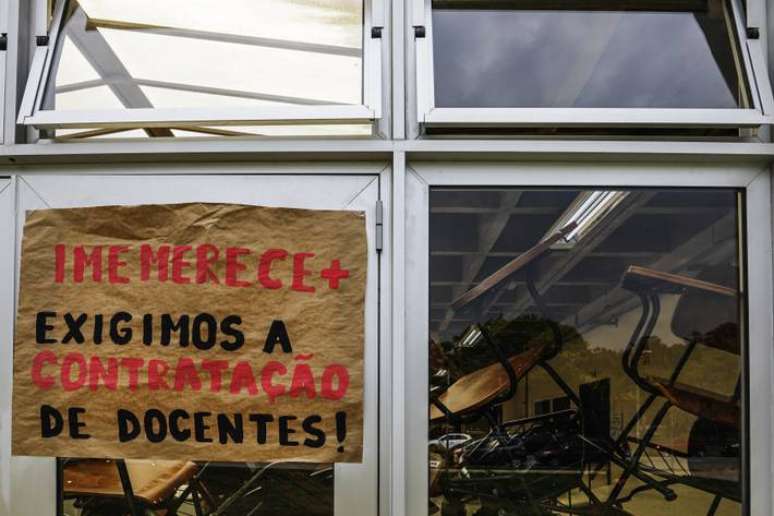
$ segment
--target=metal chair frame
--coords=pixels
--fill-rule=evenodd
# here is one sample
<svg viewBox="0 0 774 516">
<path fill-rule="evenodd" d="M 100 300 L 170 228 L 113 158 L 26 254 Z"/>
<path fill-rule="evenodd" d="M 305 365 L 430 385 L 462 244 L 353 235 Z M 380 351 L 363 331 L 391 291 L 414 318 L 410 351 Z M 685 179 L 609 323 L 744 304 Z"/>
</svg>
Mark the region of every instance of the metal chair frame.
<svg viewBox="0 0 774 516">
<path fill-rule="evenodd" d="M 145 510 L 162 508 L 166 510 L 168 515 L 174 516 L 190 496 L 196 516 L 203 516 L 207 515 L 218 516 L 225 514 L 227 510 L 243 496 L 247 495 L 253 487 L 266 473 L 272 467 L 279 463 L 277 462 L 270 463 L 258 468 L 255 473 L 234 492 L 219 504 L 211 497 L 207 490 L 203 488 L 202 477 L 210 463 L 203 463 L 183 491 L 167 500 L 160 506 L 148 504 L 138 499 L 135 495 L 130 476 L 124 459 L 116 459 L 115 462 L 128 510 L 131 516 L 142 516 Z M 68 459 L 57 458 L 57 516 L 63 516 L 63 503 L 65 499 L 63 484 L 63 476 L 64 467 Z M 206 502 L 208 509 L 204 507 L 203 502 Z"/>
<path fill-rule="evenodd" d="M 630 477 L 643 470 L 640 461 L 648 448 L 668 449 L 660 445 L 655 445 L 651 442 L 663 419 L 674 405 L 667 399 L 659 408 L 642 438 L 633 440 L 629 435 L 636 425 L 645 415 L 658 398 L 664 397 L 657 387 L 639 373 L 640 361 L 648 345 L 648 341 L 659 318 L 661 307 L 658 290 L 643 287 L 631 288 L 638 295 L 642 308 L 640 317 L 622 355 L 622 365 L 625 372 L 639 388 L 649 395 L 628 422 L 615 442 L 615 449 L 622 450 L 625 443 L 634 442 L 637 446 L 633 454 L 626 456 L 624 471 L 617 481 L 606 502 L 609 505 L 620 505 L 624 500 L 632 497 L 635 493 L 630 493 L 625 499 L 619 496 Z M 740 499 L 712 489 L 712 487 L 694 483 L 687 484 L 680 476 L 651 467 L 649 473 L 655 474 L 665 479 L 657 484 L 673 493 L 666 500 L 674 500 L 677 496 L 667 486 L 674 484 L 685 484 L 715 495 L 708 511 L 708 516 L 714 515 L 723 498 L 729 498 L 739 502 Z M 667 381 L 669 386 L 673 387 L 699 342 L 695 339 L 687 339 L 687 345 L 677 362 Z M 741 394 L 741 377 L 737 382 L 733 399 L 738 400 Z M 642 486 L 634 490 L 640 492 L 656 486 Z M 677 290 L 682 293 L 689 286 Z"/>
<path fill-rule="evenodd" d="M 569 226 L 524 253 L 494 273 L 460 298 L 465 303 L 455 302 L 456 308 L 463 306 L 498 284 L 522 267 L 526 269 L 526 286 L 535 306 L 549 326 L 553 336 L 552 348 L 534 365 L 541 367 L 577 408 L 578 415 L 583 422 L 583 404 L 579 397 L 548 362 L 560 353 L 563 346 L 563 339 L 560 326 L 552 316 L 551 312 L 536 284 L 537 263 L 548 254 L 550 247 L 547 243 L 554 242 L 573 226 Z M 481 444 L 490 438 L 502 439 L 510 422 L 498 423 L 494 413 L 495 407 L 509 400 L 516 394 L 518 379 L 503 350 L 489 336 L 485 329 L 479 325 L 484 340 L 508 375 L 509 384 L 506 390 L 469 415 L 453 414 L 439 399 L 441 393 L 436 394 L 430 401 L 445 415 L 446 419 L 459 429 L 461 424 L 472 421 L 483 415 L 487 419 L 490 429 Z M 668 500 L 676 499 L 676 495 L 668 486 L 670 482 L 657 479 L 636 467 L 624 450 L 625 439 L 614 440 L 608 435 L 596 440 L 588 439 L 581 433 L 581 439 L 613 463 L 624 469 L 626 479 L 633 476 L 641 481 L 650 489 L 654 489 Z M 629 371 L 632 351 L 639 340 L 634 335 L 624 354 L 624 369 Z M 635 330 L 637 336 L 644 329 L 651 333 L 655 320 L 649 321 L 642 317 Z M 609 507 L 613 506 L 624 485 L 614 487 L 615 496 L 611 496 L 603 503 Z M 580 487 L 593 504 L 603 504 L 585 485 Z M 637 348 L 634 352 L 637 361 L 642 356 L 643 348 Z M 668 408 L 664 407 L 660 416 L 662 420 Z M 642 380 L 634 368 L 636 381 Z M 596 464 L 595 473 L 604 465 Z M 650 399 L 642 413 L 652 404 Z M 658 304 L 657 297 L 654 302 L 657 310 Z M 633 427 L 636 422 L 627 425 Z"/>
</svg>

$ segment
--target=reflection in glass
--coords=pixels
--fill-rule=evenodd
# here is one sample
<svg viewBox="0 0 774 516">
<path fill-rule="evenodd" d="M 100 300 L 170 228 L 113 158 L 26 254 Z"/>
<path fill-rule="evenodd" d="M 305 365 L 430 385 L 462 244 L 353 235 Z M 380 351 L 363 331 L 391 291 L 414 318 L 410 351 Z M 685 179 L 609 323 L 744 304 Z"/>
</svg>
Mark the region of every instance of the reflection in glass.
<svg viewBox="0 0 774 516">
<path fill-rule="evenodd" d="M 223 0 L 217 3 L 183 0 L 135 0 L 129 3 L 118 0 L 73 0 L 66 15 L 57 62 L 53 64 L 54 78 L 49 84 L 44 109 L 63 111 L 150 108 L 189 108 L 362 105 L 363 0 L 333 0 L 322 2 L 299 0 Z M 335 128 L 328 127 L 326 134 L 350 134 L 351 127 Z M 172 130 L 165 128 L 151 136 L 172 136 Z M 316 134 L 302 128 L 292 135 Z"/>
<path fill-rule="evenodd" d="M 67 516 L 112 516 L 157 514 L 161 515 L 198 516 L 208 514 L 218 514 L 226 516 L 267 516 L 277 514 L 292 516 L 329 516 L 333 514 L 333 465 L 276 463 L 264 464 L 213 463 L 182 461 L 87 459 L 58 459 L 61 509 Z M 136 512 L 129 510 L 133 504 Z"/>
<path fill-rule="evenodd" d="M 485 516 L 573 514 L 654 515 L 739 515 L 742 501 L 741 355 L 742 343 L 738 221 L 739 195 L 735 190 L 569 190 L 437 188 L 431 194 L 429 390 L 429 426 L 430 513 Z"/>
<path fill-rule="evenodd" d="M 490 2 L 463 2 L 449 0 L 434 2 L 433 19 L 435 102 L 436 107 L 708 108 L 749 107 L 734 36 L 728 27 L 734 27 L 729 8 L 723 0 L 696 2 L 704 7 L 695 11 L 627 11 L 612 4 L 608 10 L 584 11 L 558 10 L 527 10 L 538 4 L 531 2 L 512 2 L 507 10 Z"/>
</svg>

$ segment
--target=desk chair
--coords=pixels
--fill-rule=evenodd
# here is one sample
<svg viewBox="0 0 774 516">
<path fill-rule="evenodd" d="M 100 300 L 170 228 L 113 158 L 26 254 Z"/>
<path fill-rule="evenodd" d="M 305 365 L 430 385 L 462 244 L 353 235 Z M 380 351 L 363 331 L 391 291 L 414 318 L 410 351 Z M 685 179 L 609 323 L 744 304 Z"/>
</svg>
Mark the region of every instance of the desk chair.
<svg viewBox="0 0 774 516">
<path fill-rule="evenodd" d="M 461 377 L 440 394 L 431 395 L 430 420 L 434 422 L 445 420 L 457 426 L 484 416 L 489 423 L 490 431 L 485 437 L 462 449 L 462 462 L 469 458 L 474 462 L 479 459 L 483 450 L 496 441 L 501 448 L 511 445 L 515 436 L 553 428 L 572 433 L 572 428 L 577 429 L 578 444 L 583 450 L 578 468 L 579 472 L 593 463 L 598 467 L 612 462 L 624 469 L 627 465 L 623 453 L 617 452 L 617 444 L 611 440 L 609 426 L 601 430 L 594 418 L 593 392 L 579 397 L 550 364 L 550 360 L 559 354 L 563 346 L 561 329 L 538 290 L 535 281 L 537 275 L 536 264 L 548 254 L 553 244 L 573 230 L 576 224 L 571 224 L 537 244 L 485 279 L 454 302 L 451 307 L 458 310 L 499 286 L 521 269 L 525 272 L 527 289 L 534 304 L 551 330 L 552 338 L 549 342 L 528 343 L 522 351 L 508 357 L 479 324 L 468 329 L 463 339 L 481 338 L 494 353 L 498 361 Z M 564 413 L 501 423 L 497 421 L 495 408 L 514 397 L 518 384 L 535 367 L 542 368 L 576 408 Z M 590 501 L 585 506 L 571 509 L 576 514 L 596 514 L 601 510 L 607 514 L 627 514 L 622 509 L 604 505 L 580 478 L 573 478 L 564 483 L 542 479 L 525 486 L 526 491 L 539 490 L 542 494 L 526 492 L 527 498 L 544 497 L 548 502 L 537 502 L 543 510 L 566 511 L 566 508 L 550 501 L 563 489 L 566 493 L 568 486 L 581 489 Z M 636 469 L 628 473 L 670 500 L 675 494 L 648 474 Z M 476 485 L 494 481 L 490 478 L 461 480 L 462 487 L 450 488 L 451 493 L 478 493 L 485 504 L 487 495 L 478 491 Z M 437 465 L 433 474 L 432 490 L 436 495 L 443 489 L 437 473 L 446 463 L 435 456 L 434 461 Z M 462 514 L 464 510 L 458 502 L 442 509 L 443 516 Z M 507 480 L 520 473 L 515 472 L 510 475 L 500 475 L 496 480 Z"/>
<path fill-rule="evenodd" d="M 176 516 L 181 506 L 190 499 L 197 516 L 223 516 L 233 514 L 252 516 L 261 510 L 266 501 L 266 484 L 270 470 L 299 469 L 308 470 L 308 477 L 333 483 L 333 464 L 296 464 L 277 461 L 263 464 L 245 463 L 238 464 L 247 474 L 242 477 L 234 477 L 225 490 L 215 479 L 219 476 L 218 463 L 199 463 L 180 461 L 122 460 L 102 459 L 58 459 L 58 475 L 64 488 L 60 490 L 60 509 L 62 499 L 75 499 L 82 512 L 82 516 L 143 516 L 149 511 L 161 516 Z"/>
<path fill-rule="evenodd" d="M 538 290 L 535 281 L 537 275 L 536 264 L 548 254 L 552 245 L 574 229 L 573 223 L 540 242 L 488 277 L 453 303 L 452 307 L 458 310 L 501 285 L 519 271 L 525 271 L 527 291 L 551 332 L 551 339 L 529 343 L 519 352 L 508 357 L 481 325 L 472 325 L 461 338 L 471 343 L 481 341 L 497 358 L 496 362 L 460 377 L 442 393 L 431 396 L 430 421 L 435 422 L 446 420 L 458 427 L 462 424 L 485 416 L 491 429 L 484 438 L 462 445 L 454 464 L 466 472 L 460 479 L 445 481 L 439 472 L 450 464 L 449 458 L 433 456 L 431 491 L 435 497 L 443 492 L 447 501 L 441 510 L 444 516 L 465 514 L 464 500 L 477 497 L 482 505 L 481 514 L 497 514 L 501 507 L 509 506 L 509 510 L 536 510 L 565 512 L 568 508 L 558 502 L 558 497 L 574 488 L 582 490 L 590 501 L 584 508 L 570 508 L 571 514 L 590 513 L 603 504 L 582 480 L 583 470 L 592 462 L 620 461 L 610 450 L 609 427 L 601 430 L 584 419 L 594 416 L 594 410 L 583 410 L 593 398 L 593 393 L 579 397 L 548 362 L 562 351 L 563 343 L 561 329 Z M 542 368 L 576 408 L 565 411 L 500 423 L 497 419 L 495 409 L 515 395 L 518 383 L 535 367 Z M 522 466 L 512 470 L 499 464 L 498 453 L 511 454 L 511 459 L 545 437 L 550 444 L 543 456 L 550 457 L 545 464 Z M 645 482 L 654 483 L 647 475 L 634 472 Z M 608 509 L 608 514 L 626 514 L 619 509 Z M 477 465 L 485 468 L 479 473 L 476 469 Z M 501 494 L 493 497 L 492 489 Z"/>
<path fill-rule="evenodd" d="M 729 397 L 679 382 L 679 376 L 699 344 L 738 356 L 740 355 L 738 290 L 724 286 L 736 284 L 736 269 L 726 266 L 709 268 L 694 278 L 631 265 L 622 278 L 622 287 L 637 294 L 642 304 L 642 314 L 621 358 L 626 374 L 649 395 L 625 427 L 618 440 L 618 445 L 628 441 L 637 443 L 637 448 L 628 460 L 629 464 L 611 493 L 607 501 L 615 503 L 631 473 L 637 469 L 643 469 L 640 460 L 647 449 L 674 452 L 666 447 L 650 443 L 671 406 L 698 417 L 691 432 L 688 454 L 673 453 L 686 459 L 692 470 L 688 476 L 650 467 L 646 469 L 665 479 L 665 483 L 677 483 L 689 485 L 715 495 L 708 514 L 714 514 L 722 498 L 741 501 L 737 470 L 730 481 L 726 466 L 718 467 L 717 461 L 707 461 L 697 456 L 733 440 L 734 434 L 739 445 L 741 377 L 737 378 L 735 392 Z M 671 321 L 672 332 L 686 342 L 686 347 L 668 378 L 658 378 L 641 374 L 638 368 L 660 314 L 660 294 L 681 294 Z M 641 439 L 633 439 L 628 436 L 651 406 L 660 398 L 663 402 Z"/>
<path fill-rule="evenodd" d="M 152 510 L 167 516 L 174 516 L 190 493 L 197 516 L 203 516 L 205 509 L 201 499 L 208 496 L 196 477 L 200 469 L 194 462 L 180 461 L 125 460 L 101 459 L 58 459 L 60 477 L 62 481 L 61 499 L 76 499 L 77 505 L 81 507 L 83 515 L 127 514 L 138 516 L 145 514 L 145 510 Z M 185 489 L 181 495 L 176 495 L 180 489 Z"/>
<path fill-rule="evenodd" d="M 452 303 L 452 309 L 459 310 L 501 285 L 515 273 L 523 269 L 527 272 L 527 287 L 534 302 L 550 327 L 553 335 L 553 342 L 537 344 L 507 358 L 502 350 L 489 336 L 483 327 L 475 325 L 468 329 L 466 336 L 482 339 L 498 359 L 495 363 L 467 374 L 458 379 L 439 395 L 432 397 L 430 411 L 430 422 L 436 422 L 445 419 L 452 423 L 458 424 L 464 420 L 473 419 L 483 415 L 491 419 L 492 409 L 515 396 L 517 383 L 538 364 L 544 368 L 571 400 L 578 402 L 578 397 L 546 362 L 560 351 L 562 344 L 562 335 L 558 324 L 551 318 L 547 307 L 537 289 L 534 279 L 535 265 L 539 259 L 547 255 L 552 245 L 576 228 L 572 223 L 537 244 L 486 278 L 481 283 L 464 294 Z"/>
</svg>

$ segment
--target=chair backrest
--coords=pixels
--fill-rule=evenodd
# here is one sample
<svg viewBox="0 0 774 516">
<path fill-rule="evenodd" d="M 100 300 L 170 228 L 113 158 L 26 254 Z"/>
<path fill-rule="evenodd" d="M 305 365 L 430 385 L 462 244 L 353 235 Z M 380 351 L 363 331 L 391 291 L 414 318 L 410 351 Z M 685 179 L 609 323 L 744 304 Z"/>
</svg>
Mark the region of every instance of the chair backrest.
<svg viewBox="0 0 774 516">
<path fill-rule="evenodd" d="M 740 354 L 739 325 L 739 300 L 737 296 L 729 296 L 710 293 L 701 290 L 689 288 L 681 297 L 677 304 L 672 320 L 671 327 L 674 334 L 683 339 L 736 354 Z M 696 278 L 730 288 L 738 291 L 738 272 L 736 267 L 726 264 L 721 264 L 704 269 Z"/>
<path fill-rule="evenodd" d="M 579 395 L 581 400 L 583 423 L 584 436 L 589 439 L 596 441 L 605 441 L 610 438 L 611 416 L 610 393 L 610 379 L 606 378 L 593 382 L 581 384 L 579 388 Z"/>
</svg>

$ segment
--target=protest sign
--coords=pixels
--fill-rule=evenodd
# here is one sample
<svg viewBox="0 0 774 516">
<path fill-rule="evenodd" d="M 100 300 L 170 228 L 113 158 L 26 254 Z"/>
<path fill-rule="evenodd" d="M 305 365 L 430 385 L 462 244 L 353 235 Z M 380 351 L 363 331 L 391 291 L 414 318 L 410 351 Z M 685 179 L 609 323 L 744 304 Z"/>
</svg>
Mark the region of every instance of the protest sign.
<svg viewBox="0 0 774 516">
<path fill-rule="evenodd" d="M 360 462 L 362 458 L 364 306 L 367 260 L 364 213 L 196 203 L 172 205 L 117 206 L 29 211 L 23 233 L 19 305 L 15 332 L 12 443 L 14 455 L 256 461 Z"/>
</svg>

